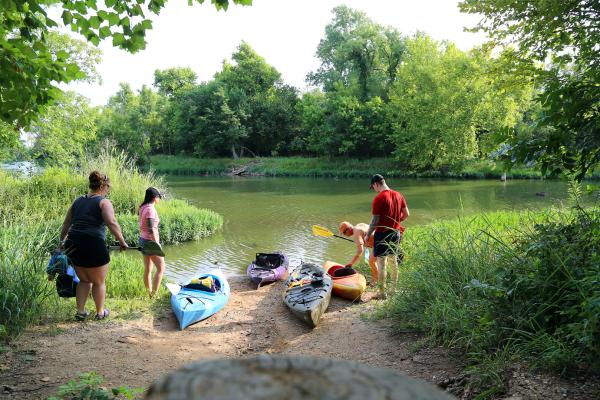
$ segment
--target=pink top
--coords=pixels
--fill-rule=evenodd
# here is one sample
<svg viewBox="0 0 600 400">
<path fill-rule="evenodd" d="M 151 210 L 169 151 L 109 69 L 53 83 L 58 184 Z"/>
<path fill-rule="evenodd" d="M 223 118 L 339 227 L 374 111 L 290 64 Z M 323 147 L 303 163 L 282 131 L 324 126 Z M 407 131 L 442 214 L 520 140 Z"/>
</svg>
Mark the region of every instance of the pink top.
<svg viewBox="0 0 600 400">
<path fill-rule="evenodd" d="M 155 209 L 154 204 L 150 203 L 151 204 L 146 204 L 140 207 L 139 214 L 139 220 L 140 236 L 144 239 L 149 240 L 153 240 L 152 229 L 156 229 L 156 237 L 154 238 L 157 243 L 159 243 L 158 230 L 159 221 L 160 221 L 157 211 Z M 152 219 L 152 226 L 150 230 L 148 223 L 148 219 Z"/>
</svg>

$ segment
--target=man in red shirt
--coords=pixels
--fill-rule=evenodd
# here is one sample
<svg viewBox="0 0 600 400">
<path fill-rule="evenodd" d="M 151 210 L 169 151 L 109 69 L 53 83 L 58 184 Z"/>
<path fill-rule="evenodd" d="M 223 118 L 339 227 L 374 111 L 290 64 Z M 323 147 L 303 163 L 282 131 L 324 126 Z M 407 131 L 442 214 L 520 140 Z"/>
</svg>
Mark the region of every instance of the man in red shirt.
<svg viewBox="0 0 600 400">
<path fill-rule="evenodd" d="M 400 243 L 405 229 L 400 223 L 409 217 L 409 211 L 405 198 L 398 192 L 390 189 L 381 174 L 372 175 L 370 188 L 378 192 L 372 203 L 372 220 L 365 238 L 366 241 L 373 233 L 374 237 L 374 254 L 377 259 L 379 293 L 373 298 L 385 299 L 386 267 L 388 256 L 392 256 L 392 282 L 393 286 L 392 290 L 396 289 L 398 277 L 398 260 L 402 258 L 402 252 L 400 248 Z"/>
</svg>

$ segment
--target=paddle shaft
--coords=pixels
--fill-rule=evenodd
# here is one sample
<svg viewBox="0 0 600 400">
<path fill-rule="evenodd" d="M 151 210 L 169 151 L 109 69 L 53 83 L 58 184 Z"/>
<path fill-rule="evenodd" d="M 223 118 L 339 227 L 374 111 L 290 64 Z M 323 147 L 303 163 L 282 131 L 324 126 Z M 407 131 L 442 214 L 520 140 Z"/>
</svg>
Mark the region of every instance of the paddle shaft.
<svg viewBox="0 0 600 400">
<path fill-rule="evenodd" d="M 142 249 L 141 247 L 137 246 L 133 247 L 128 247 L 124 250 L 136 250 L 141 251 Z M 119 250 L 122 248 L 119 246 L 108 246 L 106 247 L 110 250 Z"/>
<path fill-rule="evenodd" d="M 344 237 L 334 234 L 332 236 L 342 239 L 347 241 L 352 242 L 354 243 L 355 242 L 351 239 Z"/>
</svg>

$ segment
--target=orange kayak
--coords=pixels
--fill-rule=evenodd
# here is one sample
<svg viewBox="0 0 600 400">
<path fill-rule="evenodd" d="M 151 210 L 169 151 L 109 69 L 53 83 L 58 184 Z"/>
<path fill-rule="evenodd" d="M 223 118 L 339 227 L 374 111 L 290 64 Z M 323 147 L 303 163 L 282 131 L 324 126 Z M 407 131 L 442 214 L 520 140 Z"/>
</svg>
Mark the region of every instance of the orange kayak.
<svg viewBox="0 0 600 400">
<path fill-rule="evenodd" d="M 357 271 L 351 268 L 346 268 L 342 265 L 336 263 L 332 261 L 326 261 L 322 267 L 333 280 L 333 294 L 347 299 L 354 300 L 359 299 L 364 291 L 366 290 L 366 280 L 364 276 Z"/>
</svg>

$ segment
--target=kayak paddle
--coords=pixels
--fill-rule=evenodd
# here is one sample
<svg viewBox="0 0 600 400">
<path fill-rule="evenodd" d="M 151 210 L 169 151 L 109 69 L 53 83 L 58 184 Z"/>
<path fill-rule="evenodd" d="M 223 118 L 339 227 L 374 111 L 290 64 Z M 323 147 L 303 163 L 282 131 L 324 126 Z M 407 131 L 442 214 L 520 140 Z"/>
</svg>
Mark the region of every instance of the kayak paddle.
<svg viewBox="0 0 600 400">
<path fill-rule="evenodd" d="M 172 295 L 177 295 L 181 289 L 182 287 L 181 285 L 174 283 L 166 282 L 165 285 L 169 291 Z"/>
<path fill-rule="evenodd" d="M 121 247 L 117 245 L 113 245 L 115 246 L 107 246 L 108 250 L 114 251 L 122 249 L 121 248 Z M 141 247 L 137 246 L 133 247 L 128 247 L 124 250 L 136 250 L 141 251 Z"/>
<path fill-rule="evenodd" d="M 314 235 L 324 237 L 335 237 L 352 242 L 354 242 L 354 241 L 348 238 L 337 235 L 333 233 L 333 232 L 326 228 L 318 225 L 313 225 L 312 227 L 312 231 Z"/>
<path fill-rule="evenodd" d="M 132 247 L 128 247 L 127 250 L 131 249 L 141 251 L 145 255 L 152 255 L 164 257 L 165 255 L 160 245 L 153 241 L 147 240 L 142 247 L 138 246 Z M 120 246 L 108 246 L 108 250 L 120 250 Z"/>
</svg>

